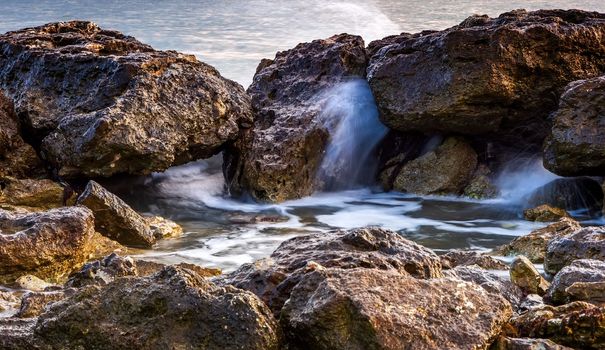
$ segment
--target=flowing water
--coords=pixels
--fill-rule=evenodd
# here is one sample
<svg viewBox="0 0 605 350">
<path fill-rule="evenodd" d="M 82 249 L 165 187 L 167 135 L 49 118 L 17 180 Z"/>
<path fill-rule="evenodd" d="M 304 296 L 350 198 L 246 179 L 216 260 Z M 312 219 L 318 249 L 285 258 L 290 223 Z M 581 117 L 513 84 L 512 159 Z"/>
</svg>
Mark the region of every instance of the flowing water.
<svg viewBox="0 0 605 350">
<path fill-rule="evenodd" d="M 520 216 L 523 196 L 556 177 L 542 168 L 539 160 L 517 161 L 497 179 L 503 196 L 495 200 L 479 201 L 449 197 L 419 197 L 398 193 L 385 193 L 364 184 L 372 166 L 370 151 L 385 130 L 377 120 L 372 97 L 363 82 L 352 82 L 327 91 L 328 101 L 323 120 L 332 133 L 332 140 L 319 175 L 331 192 L 322 192 L 309 197 L 276 205 L 257 204 L 232 200 L 225 195 L 220 157 L 188 164 L 145 178 L 114 180 L 105 184 L 137 209 L 146 213 L 166 216 L 181 224 L 186 232 L 182 238 L 163 241 L 145 256 L 165 262 L 187 261 L 230 270 L 242 264 L 267 255 L 283 240 L 305 232 L 320 232 L 333 229 L 376 225 L 396 230 L 406 237 L 438 250 L 458 248 L 486 250 L 507 242 L 514 236 L 524 234 L 541 225 L 522 220 Z M 160 49 L 172 49 L 195 54 L 199 59 L 215 66 L 227 77 L 247 87 L 261 58 L 273 57 L 275 52 L 290 48 L 299 43 L 343 32 L 362 35 L 366 42 L 402 32 L 415 32 L 426 29 L 443 29 L 458 23 L 473 13 L 494 15 L 517 8 L 577 8 L 605 12 L 605 0 L 504 1 L 396 0 L 294 0 L 272 1 L 248 0 L 173 0 L 169 1 L 117 0 L 0 0 L 0 32 L 61 20 L 90 19 L 105 27 L 120 30 Z"/>
</svg>

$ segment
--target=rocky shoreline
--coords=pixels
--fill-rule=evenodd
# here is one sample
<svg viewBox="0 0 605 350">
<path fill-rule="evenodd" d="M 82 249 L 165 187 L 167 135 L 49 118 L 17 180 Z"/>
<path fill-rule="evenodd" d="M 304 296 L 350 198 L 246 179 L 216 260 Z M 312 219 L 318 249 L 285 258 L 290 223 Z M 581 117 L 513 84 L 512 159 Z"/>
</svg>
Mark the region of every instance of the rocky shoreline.
<svg viewBox="0 0 605 350">
<path fill-rule="evenodd" d="M 605 143 L 603 81 L 605 74 L 605 14 L 575 10 L 514 11 L 495 17 L 473 16 L 449 30 L 404 33 L 367 44 L 358 36 L 343 34 L 299 45 L 261 62 L 247 91 L 195 57 L 172 51 L 159 51 L 123 34 L 83 21 L 53 23 L 0 34 L 0 284 L 0 349 L 593 349 L 605 349 L 605 228 L 596 226 L 583 227 L 570 213 L 581 208 L 594 216 L 602 216 Z M 228 273 L 191 264 L 163 265 L 128 256 L 151 247 L 159 240 L 177 238 L 183 231 L 177 223 L 160 217 L 144 217 L 97 181 L 121 175 L 144 175 L 221 153 L 228 194 L 264 202 L 277 202 L 304 197 L 327 186 L 317 175 L 332 138 L 323 114 L 333 98 L 325 91 L 353 80 L 372 93 L 380 119 L 390 130 L 372 151 L 379 160 L 374 178 L 385 189 L 425 195 L 461 195 L 481 200 L 499 195 L 493 178 L 516 156 L 543 157 L 545 167 L 562 177 L 524 198 L 525 219 L 545 223 L 544 227 L 517 238 L 493 252 L 450 251 L 440 255 L 389 230 L 373 227 L 304 235 L 285 241 L 270 256 Z M 512 257 L 508 265 L 493 256 Z M 533 264 L 544 264 L 543 274 Z"/>
</svg>

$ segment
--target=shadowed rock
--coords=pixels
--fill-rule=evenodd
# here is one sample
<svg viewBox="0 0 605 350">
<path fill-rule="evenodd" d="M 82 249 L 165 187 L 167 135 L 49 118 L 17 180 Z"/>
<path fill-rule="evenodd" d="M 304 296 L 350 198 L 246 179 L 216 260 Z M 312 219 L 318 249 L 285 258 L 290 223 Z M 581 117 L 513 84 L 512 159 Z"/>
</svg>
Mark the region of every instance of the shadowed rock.
<svg viewBox="0 0 605 350">
<path fill-rule="evenodd" d="M 544 267 L 545 271 L 553 275 L 569 264 L 578 259 L 591 259 L 605 261 L 605 227 L 585 227 L 569 235 L 557 238 L 550 241 L 548 245 L 544 263 Z"/>
<path fill-rule="evenodd" d="M 545 298 L 549 302 L 555 304 L 562 304 L 574 301 L 583 301 L 605 305 L 605 262 L 596 260 L 582 259 L 574 261 L 556 274 L 549 289 Z"/>
<path fill-rule="evenodd" d="M 588 177 L 581 177 L 579 178 L 562 178 L 554 180 L 536 189 L 524 199 L 525 205 L 530 208 L 545 204 L 569 211 L 576 210 L 587 210 L 592 213 L 600 213 L 602 209 L 604 194 L 600 183 Z"/>
</svg>

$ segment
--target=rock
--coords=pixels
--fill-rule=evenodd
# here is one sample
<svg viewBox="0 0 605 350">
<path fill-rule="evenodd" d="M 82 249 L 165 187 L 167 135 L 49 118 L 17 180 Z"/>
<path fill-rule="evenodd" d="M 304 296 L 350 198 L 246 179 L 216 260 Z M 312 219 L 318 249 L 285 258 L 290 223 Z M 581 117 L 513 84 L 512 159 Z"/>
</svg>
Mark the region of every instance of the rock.
<svg viewBox="0 0 605 350">
<path fill-rule="evenodd" d="M 566 345 L 574 348 L 589 349 L 603 349 L 605 346 L 605 308 L 582 302 L 575 302 L 556 307 L 550 306 L 532 310 L 519 316 L 513 317 L 510 322 L 516 329 L 520 337 L 542 338 L 549 339 L 559 344 Z"/>
<path fill-rule="evenodd" d="M 534 208 L 524 210 L 523 214 L 525 219 L 531 221 L 548 222 L 552 222 L 557 221 L 564 217 L 571 217 L 565 210 L 558 208 L 552 207 L 548 205 L 544 204 Z"/>
<path fill-rule="evenodd" d="M 489 176 L 491 172 L 487 166 L 483 164 L 480 164 L 475 171 L 475 172 L 469 183 L 464 190 L 464 196 L 475 199 L 492 199 L 497 197 L 500 193 L 499 189 L 492 181 Z"/>
<path fill-rule="evenodd" d="M 348 269 L 328 268 L 306 274 L 292 292 L 282 311 L 280 320 L 289 343 L 293 349 L 474 349 L 487 348 L 495 336 L 499 334 L 502 326 L 511 315 L 510 303 L 500 297 L 489 293 L 473 284 L 456 279 L 446 278 L 423 280 L 396 272 L 362 268 Z"/>
<path fill-rule="evenodd" d="M 31 292 L 27 293 L 23 296 L 19 310 L 15 315 L 15 317 L 22 318 L 27 318 L 36 317 L 43 313 L 47 305 L 65 298 L 69 295 L 73 294 L 74 290 L 69 289 L 65 291 L 64 290 L 45 292 Z"/>
<path fill-rule="evenodd" d="M 553 125 L 544 147 L 544 165 L 548 170 L 563 176 L 582 176 L 589 175 L 601 176 L 605 174 L 605 133 L 602 126 L 605 122 L 605 117 L 603 113 L 605 109 L 605 76 L 596 78 L 576 81 L 569 84 L 560 99 L 559 107 L 553 115 Z"/>
<path fill-rule="evenodd" d="M 11 315 L 19 308 L 20 299 L 15 291 L 8 291 L 0 290 L 0 320 L 2 316 Z"/>
<path fill-rule="evenodd" d="M 300 44 L 293 49 L 277 53 L 275 59 L 262 61 L 247 92 L 251 95 L 255 116 L 254 125 L 243 132 L 239 140 L 225 150 L 224 157 L 224 172 L 230 192 L 235 195 L 249 194 L 257 200 L 275 202 L 302 197 L 311 194 L 316 188 L 316 177 L 328 140 L 328 131 L 319 117 L 329 97 L 325 92 L 341 83 L 365 76 L 367 61 L 364 42 L 360 36 L 341 34 L 326 39 Z"/>
<path fill-rule="evenodd" d="M 537 189 L 525 198 L 526 205 L 530 208 L 545 204 L 569 211 L 584 209 L 594 213 L 601 213 L 603 205 L 603 191 L 600 184 L 595 180 L 584 177 L 579 178 L 563 178 L 557 179 Z"/>
<path fill-rule="evenodd" d="M 459 25 L 439 32 L 425 32 L 412 35 L 404 33 L 398 38 L 391 38 L 381 43 L 370 45 L 375 53 L 371 58 L 368 70 L 368 79 L 385 125 L 394 130 L 436 133 L 474 135 L 515 145 L 518 149 L 530 146 L 538 150 L 549 129 L 547 119 L 550 113 L 556 109 L 559 97 L 568 83 L 575 80 L 602 75 L 605 70 L 605 45 L 600 41 L 605 33 L 605 15 L 577 10 L 543 10 L 532 12 L 517 10 L 502 14 L 497 18 L 476 15 L 468 18 Z"/>
<path fill-rule="evenodd" d="M 442 276 L 440 258 L 430 250 L 405 239 L 395 232 L 376 228 L 365 228 L 351 230 L 307 235 L 296 237 L 284 242 L 266 259 L 262 259 L 251 264 L 244 264 L 238 270 L 223 276 L 219 280 L 221 284 L 230 284 L 243 289 L 249 290 L 260 297 L 277 315 L 284 302 L 289 298 L 290 292 L 310 266 L 318 265 L 347 269 L 360 267 L 384 270 L 392 270 L 411 275 L 418 278 L 433 278 Z"/>
<path fill-rule="evenodd" d="M 520 338 L 500 337 L 497 342 L 493 344 L 490 350 L 572 350 L 574 349 L 565 346 L 559 345 L 555 343 L 550 340 L 544 339 Z"/>
<path fill-rule="evenodd" d="M 397 132 L 390 130 L 380 143 L 377 150 L 379 159 L 378 178 L 384 190 L 389 191 L 393 189 L 393 184 L 402 167 L 410 161 L 415 159 L 437 146 L 433 144 L 437 141 L 441 142 L 442 137 L 428 137 L 425 135 L 417 133 L 409 133 Z"/>
<path fill-rule="evenodd" d="M 120 277 L 129 276 L 138 276 L 138 271 L 137 266 L 131 257 L 122 257 L 114 253 L 113 253 L 102 259 L 87 263 L 78 271 L 71 275 L 65 285 L 68 287 L 80 288 L 89 285 L 105 285 Z"/>
<path fill-rule="evenodd" d="M 34 342 L 53 348 L 82 348 L 107 349 L 120 348 L 143 349 L 177 348 L 190 349 L 278 349 L 280 345 L 278 325 L 268 309 L 254 294 L 231 287 L 221 288 L 206 280 L 191 271 L 175 267 L 167 267 L 158 273 L 148 277 L 123 277 L 103 286 L 90 286 L 77 291 L 73 296 L 50 305 L 39 318 L 34 330 Z"/>
<path fill-rule="evenodd" d="M 547 301 L 556 305 L 576 301 L 583 301 L 595 303 L 605 303 L 605 262 L 596 260 L 583 259 L 573 261 L 570 265 L 566 266 L 556 274 L 548 291 L 546 297 Z"/>
<path fill-rule="evenodd" d="M 490 256 L 485 254 L 473 251 L 453 250 L 441 256 L 441 261 L 443 268 L 451 269 L 460 266 L 476 265 L 484 269 L 493 270 L 507 270 L 510 268 L 505 263 Z"/>
<path fill-rule="evenodd" d="M 139 247 L 150 247 L 155 243 L 157 239 L 146 220 L 118 197 L 111 193 L 94 181 L 89 181 L 84 191 L 77 199 L 77 204 L 85 206 L 92 210 L 95 216 L 95 227 L 100 233 L 125 245 Z"/>
<path fill-rule="evenodd" d="M 564 267 L 568 265 L 575 260 L 580 259 L 592 259 L 605 261 L 605 227 L 585 227 L 569 235 L 564 236 L 552 239 L 548 244 L 547 250 L 544 263 L 544 268 L 547 273 L 554 275 Z"/>
<path fill-rule="evenodd" d="M 544 295 L 549 287 L 549 283 L 543 278 L 533 264 L 524 256 L 517 256 L 511 265 L 510 274 L 511 281 L 527 294 L 533 294 Z"/>
<path fill-rule="evenodd" d="M 38 292 L 42 291 L 49 287 L 52 287 L 53 285 L 33 275 L 25 275 L 16 279 L 15 283 L 19 288 Z"/>
<path fill-rule="evenodd" d="M 0 318 L 0 334 L 3 334 L 0 338 L 0 349 L 12 350 L 15 349 L 36 349 L 35 345 L 32 342 L 32 334 L 35 323 L 35 319 L 24 319 L 11 317 L 9 318 Z"/>
<path fill-rule="evenodd" d="M 59 207 L 63 205 L 64 195 L 64 189 L 59 184 L 47 179 L 17 179 L 10 177 L 0 177 L 0 203 L 4 203 L 16 206 L 24 206 L 38 209 L 49 209 Z"/>
<path fill-rule="evenodd" d="M 196 60 L 194 56 L 171 51 L 157 51 L 133 38 L 114 31 L 102 29 L 92 22 L 73 21 L 53 23 L 6 33 L 0 36 L 0 86 L 15 102 L 17 115 L 21 115 L 25 130 L 35 143 L 40 145 L 42 155 L 65 177 L 104 177 L 122 173 L 135 174 L 148 174 L 197 159 L 209 157 L 220 152 L 225 144 L 238 136 L 240 125 L 249 124 L 252 119 L 249 98 L 239 84 L 223 78 L 213 67 Z"/>
<path fill-rule="evenodd" d="M 455 137 L 449 137 L 435 150 L 427 153 L 418 158 L 411 161 L 404 165 L 394 180 L 393 187 L 395 190 L 425 195 L 430 194 L 461 194 L 469 182 L 477 165 L 477 154 L 469 144 L 462 139 Z"/>
<path fill-rule="evenodd" d="M 154 217 L 145 218 L 150 228 L 153 235 L 156 239 L 172 238 L 177 237 L 183 234 L 183 228 L 179 225 L 173 221 L 159 216 L 152 216 Z"/>
<path fill-rule="evenodd" d="M 45 279 L 59 279 L 86 260 L 93 249 L 94 225 L 94 219 L 92 214 L 88 209 L 79 207 L 65 207 L 42 212 L 23 214 L 15 214 L 0 210 L 0 280 L 11 280 L 25 273 L 30 273 Z"/>
<path fill-rule="evenodd" d="M 40 176 L 44 174 L 44 168 L 33 147 L 25 142 L 20 134 L 18 119 L 14 111 L 13 102 L 4 96 L 4 92 L 0 91 L 0 177 L 9 176 L 20 178 Z"/>
<path fill-rule="evenodd" d="M 522 300 L 517 311 L 520 314 L 533 309 L 540 308 L 544 307 L 545 305 L 543 297 L 537 294 L 530 294 L 526 296 Z"/>
<path fill-rule="evenodd" d="M 576 221 L 568 217 L 564 217 L 557 222 L 551 224 L 543 228 L 535 230 L 527 235 L 515 238 L 512 242 L 496 249 L 494 254 L 506 256 L 525 255 L 532 263 L 543 263 L 547 248 L 548 242 L 555 238 L 562 237 L 569 235 L 581 228 L 580 224 Z"/>
</svg>

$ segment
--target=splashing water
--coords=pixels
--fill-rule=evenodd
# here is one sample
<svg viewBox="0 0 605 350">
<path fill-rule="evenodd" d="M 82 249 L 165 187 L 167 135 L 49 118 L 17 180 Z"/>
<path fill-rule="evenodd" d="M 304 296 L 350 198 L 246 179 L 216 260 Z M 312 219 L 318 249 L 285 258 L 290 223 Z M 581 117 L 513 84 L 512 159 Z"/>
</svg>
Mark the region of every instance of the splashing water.
<svg viewBox="0 0 605 350">
<path fill-rule="evenodd" d="M 357 79 L 337 85 L 323 94 L 327 101 L 319 119 L 330 132 L 330 141 L 325 153 L 318 175 L 319 181 L 324 183 L 324 189 L 329 191 L 355 188 L 357 186 L 371 184 L 374 180 L 377 161 L 373 154 L 376 147 L 389 130 L 379 121 L 377 108 L 370 87 L 365 79 Z"/>
<path fill-rule="evenodd" d="M 544 168 L 541 158 L 530 157 L 532 158 L 517 158 L 511 161 L 500 173 L 496 181 L 497 186 L 501 192 L 501 198 L 513 204 L 520 204 L 521 201 L 538 188 L 558 178 L 558 176 L 550 172 Z"/>
</svg>

